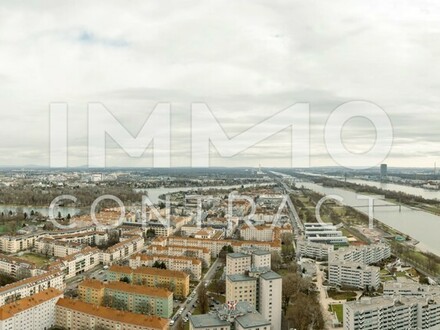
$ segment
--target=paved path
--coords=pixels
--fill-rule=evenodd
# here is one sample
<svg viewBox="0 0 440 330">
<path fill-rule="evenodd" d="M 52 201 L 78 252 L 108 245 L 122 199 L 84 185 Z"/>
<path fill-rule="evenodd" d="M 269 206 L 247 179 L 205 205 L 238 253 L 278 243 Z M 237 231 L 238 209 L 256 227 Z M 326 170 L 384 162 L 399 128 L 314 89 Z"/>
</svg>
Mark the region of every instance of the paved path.
<svg viewBox="0 0 440 330">
<path fill-rule="evenodd" d="M 333 321 L 334 317 L 332 313 L 328 310 L 330 302 L 331 299 L 328 298 L 326 290 L 324 286 L 323 285 L 324 277 L 324 273 L 320 270 L 319 266 L 320 265 L 316 263 L 316 271 L 317 280 L 316 284 L 319 291 L 319 300 L 322 310 L 323 317 L 326 325 L 326 329 L 333 329 Z"/>
</svg>

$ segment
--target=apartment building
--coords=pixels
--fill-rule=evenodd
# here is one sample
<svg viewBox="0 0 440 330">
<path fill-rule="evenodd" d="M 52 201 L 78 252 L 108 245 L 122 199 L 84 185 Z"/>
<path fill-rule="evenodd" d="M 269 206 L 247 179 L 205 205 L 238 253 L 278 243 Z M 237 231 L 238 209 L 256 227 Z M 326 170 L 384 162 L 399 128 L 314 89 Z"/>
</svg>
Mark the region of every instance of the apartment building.
<svg viewBox="0 0 440 330">
<path fill-rule="evenodd" d="M 258 277 L 258 304 L 257 308 L 258 312 L 262 315 L 264 319 L 270 322 L 272 330 L 281 330 L 282 308 L 282 277 L 278 274 L 272 271 L 271 271 L 261 273 Z"/>
<path fill-rule="evenodd" d="M 271 261 L 272 255 L 269 251 L 250 248 L 252 249 L 243 249 L 241 250 L 246 252 L 244 253 L 248 253 L 251 254 L 253 268 L 261 269 L 265 268 L 267 269 L 271 269 Z"/>
<path fill-rule="evenodd" d="M 243 274 L 244 274 L 249 271 L 250 271 L 252 263 L 252 257 L 250 254 L 240 253 L 228 253 L 226 257 L 226 275 Z"/>
<path fill-rule="evenodd" d="M 269 225 L 260 225 L 250 226 L 245 224 L 241 227 L 239 231 L 240 233 L 240 237 L 245 240 L 266 241 L 270 241 L 274 238 L 273 237 L 274 228 Z"/>
<path fill-rule="evenodd" d="M 238 274 L 232 275 L 226 275 L 226 301 L 243 301 L 248 302 L 251 307 L 256 308 L 257 296 L 257 278 L 251 277 L 246 275 Z"/>
<path fill-rule="evenodd" d="M 63 270 L 66 279 L 71 278 L 87 271 L 99 265 L 100 261 L 101 252 L 98 248 L 86 247 L 79 252 L 62 258 L 54 264 L 59 266 Z"/>
<path fill-rule="evenodd" d="M 86 245 L 79 243 L 68 241 L 62 241 L 55 239 L 51 237 L 42 237 L 35 241 L 35 250 L 39 253 L 48 256 L 53 256 L 61 258 L 65 257 L 69 255 L 77 253 L 83 249 Z"/>
<path fill-rule="evenodd" d="M 20 251 L 28 250 L 34 247 L 36 240 L 41 237 L 45 233 L 36 233 L 21 235 L 4 235 L 0 236 L 0 251 L 8 253 L 16 253 Z"/>
<path fill-rule="evenodd" d="M 167 237 L 173 234 L 174 230 L 174 229 L 170 224 L 161 222 L 156 220 L 154 220 L 146 222 L 146 227 L 148 230 L 152 230 L 156 236 Z"/>
<path fill-rule="evenodd" d="M 4 286 L 0 288 L 0 306 L 11 303 L 17 300 L 34 295 L 35 294 L 50 288 L 53 288 L 58 290 L 63 291 L 65 287 L 63 279 L 64 277 L 62 272 L 56 271 L 53 271 L 21 280 Z"/>
<path fill-rule="evenodd" d="M 292 228 L 290 224 L 287 224 L 281 227 L 268 224 L 257 224 L 253 226 L 247 225 L 249 224 L 244 224 L 239 230 L 241 238 L 245 240 L 258 241 L 264 241 L 268 242 L 273 241 L 277 236 L 278 238 L 281 234 L 288 233 L 292 233 Z"/>
<path fill-rule="evenodd" d="M 298 258 L 303 257 L 311 258 L 319 260 L 327 260 L 329 256 L 334 250 L 334 246 L 329 244 L 311 242 L 307 240 L 302 239 L 298 239 L 296 243 L 297 253 Z"/>
<path fill-rule="evenodd" d="M 362 289 L 367 288 L 378 288 L 380 284 L 380 267 L 368 266 L 363 264 L 344 261 L 334 261 L 329 263 L 328 270 L 328 281 L 330 285 L 337 286 L 345 286 Z"/>
<path fill-rule="evenodd" d="M 344 248 L 339 249 L 330 253 L 329 257 L 329 261 L 347 261 L 365 264 L 369 265 L 380 262 L 382 260 L 389 258 L 391 255 L 391 249 L 389 245 L 381 243 L 381 244 L 368 245 L 360 246 L 352 246 Z"/>
<path fill-rule="evenodd" d="M 149 246 L 146 250 L 146 254 L 153 255 L 179 256 L 183 256 L 201 259 L 203 263 L 207 268 L 211 263 L 211 257 L 210 250 L 205 247 L 189 247 L 177 245 L 170 245 L 166 246 L 153 244 Z M 157 242 L 157 240 L 154 241 Z"/>
<path fill-rule="evenodd" d="M 58 300 L 63 297 L 63 292 L 53 288 L 48 289 L 37 293 L 32 296 L 21 299 L 9 304 L 0 307 L 0 329 L 5 330 L 25 330 L 48 329 L 55 325 L 55 306 Z"/>
<path fill-rule="evenodd" d="M 177 297 L 187 297 L 189 293 L 189 274 L 183 272 L 164 269 L 146 267 L 142 267 L 135 269 L 133 269 L 127 266 L 122 266 L 112 265 L 108 272 L 108 281 L 118 281 L 123 278 L 128 278 L 131 283 L 145 285 L 151 287 L 162 287 L 170 289 Z"/>
<path fill-rule="evenodd" d="M 243 252 L 231 253 L 227 254 L 226 261 L 226 275 L 241 274 L 245 274 L 251 271 L 257 270 L 262 270 L 266 271 L 271 269 L 271 253 L 267 251 L 253 248 L 243 249 Z"/>
<path fill-rule="evenodd" d="M 385 297 L 366 298 L 362 298 L 358 301 L 344 303 L 343 307 L 344 323 L 343 328 L 347 330 L 374 330 L 378 329 L 385 330 L 427 329 L 432 330 L 440 329 L 440 297 L 436 296 L 426 297 L 417 297 L 383 296 Z"/>
<path fill-rule="evenodd" d="M 202 261 L 197 258 L 181 256 L 171 256 L 156 254 L 137 254 L 130 257 L 129 262 L 129 266 L 133 268 L 137 268 L 142 266 L 153 267 L 155 263 L 164 263 L 167 269 L 177 271 L 182 271 L 186 273 L 190 274 L 191 279 L 196 280 L 200 280 L 202 275 Z"/>
<path fill-rule="evenodd" d="M 188 237 L 182 237 L 170 236 L 170 237 L 160 240 L 154 242 L 153 244 L 156 245 L 156 243 L 163 246 L 169 246 L 174 245 L 181 246 L 186 248 L 191 247 L 198 247 L 207 248 L 211 252 L 211 256 L 216 258 L 225 246 L 232 246 L 235 252 L 241 252 L 241 250 L 249 248 L 257 248 L 262 250 L 266 250 L 270 252 L 274 251 L 281 253 L 281 240 L 278 238 L 273 240 L 269 242 L 251 241 L 238 241 L 234 240 L 214 239 L 200 239 Z"/>
<path fill-rule="evenodd" d="M 11 256 L 0 254 L 0 272 L 6 274 L 10 275 L 14 277 L 23 278 L 34 276 L 42 273 L 43 271 L 37 268 L 35 264 L 26 260 Z"/>
<path fill-rule="evenodd" d="M 144 246 L 144 238 L 137 235 L 133 235 L 123 241 L 112 246 L 106 250 L 102 252 L 101 256 L 101 260 L 104 265 L 110 265 L 117 261 L 127 257 L 133 254 L 141 251 Z"/>
<path fill-rule="evenodd" d="M 396 282 L 388 281 L 382 283 L 383 287 L 383 295 L 390 296 L 415 296 L 424 297 L 428 295 L 436 295 L 440 296 L 440 287 L 437 285 L 424 285 L 414 282 L 404 281 L 406 282 Z"/>
<path fill-rule="evenodd" d="M 88 232 L 71 233 L 53 236 L 54 239 L 60 241 L 72 242 L 81 244 L 92 245 L 100 245 L 106 243 L 108 239 L 108 234 L 104 231 L 86 231 Z"/>
<path fill-rule="evenodd" d="M 159 316 L 165 318 L 171 318 L 173 311 L 173 293 L 165 289 L 161 288 L 148 287 L 140 285 L 135 285 L 119 281 L 104 283 L 97 280 L 84 280 L 78 287 L 80 300 L 84 302 L 100 306 L 106 303 L 114 306 L 120 304 L 126 306 L 127 310 L 132 312 Z"/>
<path fill-rule="evenodd" d="M 56 304 L 56 326 L 71 330 L 94 329 L 99 327 L 111 330 L 168 330 L 169 320 L 155 316 L 148 316 L 129 312 L 125 312 L 101 306 L 86 303 L 78 300 L 74 300 L 65 298 L 60 298 Z"/>
<path fill-rule="evenodd" d="M 223 232 L 221 231 L 217 231 L 214 229 L 210 227 L 204 227 L 206 228 L 201 228 L 201 229 L 194 233 L 194 237 L 200 239 L 210 239 L 215 237 L 215 235 L 219 233 L 223 236 Z"/>
</svg>

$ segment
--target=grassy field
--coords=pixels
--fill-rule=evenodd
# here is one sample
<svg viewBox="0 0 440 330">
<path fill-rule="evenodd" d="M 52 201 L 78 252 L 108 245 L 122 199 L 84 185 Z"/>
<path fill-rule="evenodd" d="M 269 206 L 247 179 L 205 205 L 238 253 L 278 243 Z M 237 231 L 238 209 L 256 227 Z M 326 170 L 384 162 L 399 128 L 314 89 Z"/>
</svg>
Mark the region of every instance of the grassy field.
<svg viewBox="0 0 440 330">
<path fill-rule="evenodd" d="M 33 253 L 26 253 L 19 257 L 22 259 L 24 259 L 34 263 L 38 266 L 42 266 L 48 263 L 49 263 L 49 258 L 45 256 Z"/>
<path fill-rule="evenodd" d="M 340 323 L 344 322 L 343 321 L 343 305 L 341 304 L 336 304 L 334 305 L 330 305 L 329 308 L 330 311 L 336 313 L 336 315 Z"/>
</svg>

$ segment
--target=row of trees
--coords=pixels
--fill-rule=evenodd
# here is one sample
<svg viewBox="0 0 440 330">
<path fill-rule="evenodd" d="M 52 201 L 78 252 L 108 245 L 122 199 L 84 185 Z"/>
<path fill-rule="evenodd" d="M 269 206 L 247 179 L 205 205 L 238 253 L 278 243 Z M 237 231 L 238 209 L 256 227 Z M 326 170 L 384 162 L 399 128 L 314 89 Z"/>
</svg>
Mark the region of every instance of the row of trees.
<svg viewBox="0 0 440 330">
<path fill-rule="evenodd" d="M 120 183 L 116 186 L 102 185 L 103 186 L 69 187 L 54 187 L 44 188 L 34 187 L 30 185 L 12 186 L 8 186 L 0 187 L 0 204 L 23 205 L 48 206 L 55 198 L 61 195 L 74 195 L 77 199 L 75 206 L 80 207 L 90 207 L 94 200 L 100 196 L 108 194 L 117 196 L 125 203 L 130 204 L 134 202 L 141 202 L 142 194 L 134 191 L 132 187 Z M 114 201 L 102 201 L 100 204 L 101 207 L 109 207 L 114 206 Z M 65 205 L 73 202 L 66 200 Z"/>
</svg>

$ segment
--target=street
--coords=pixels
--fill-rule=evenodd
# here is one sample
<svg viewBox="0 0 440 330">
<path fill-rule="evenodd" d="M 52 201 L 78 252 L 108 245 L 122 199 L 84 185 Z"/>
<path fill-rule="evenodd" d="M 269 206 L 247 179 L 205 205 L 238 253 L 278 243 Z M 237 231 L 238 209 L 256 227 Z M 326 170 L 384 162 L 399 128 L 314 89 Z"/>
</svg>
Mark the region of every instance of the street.
<svg viewBox="0 0 440 330">
<path fill-rule="evenodd" d="M 194 311 L 194 306 L 196 306 L 197 296 L 197 291 L 200 285 L 205 285 L 205 283 L 209 283 L 215 274 L 219 263 L 219 259 L 217 258 L 205 275 L 204 277 L 194 289 L 190 295 L 188 297 L 180 306 L 184 308 L 182 312 L 183 313 L 176 312 L 176 313 L 172 318 L 172 319 L 175 323 L 177 321 L 179 317 L 184 317 L 189 313 L 187 312 L 192 312 L 193 309 Z M 173 323 L 175 324 L 169 328 L 174 329 L 176 329 L 175 325 L 177 324 Z"/>
</svg>

